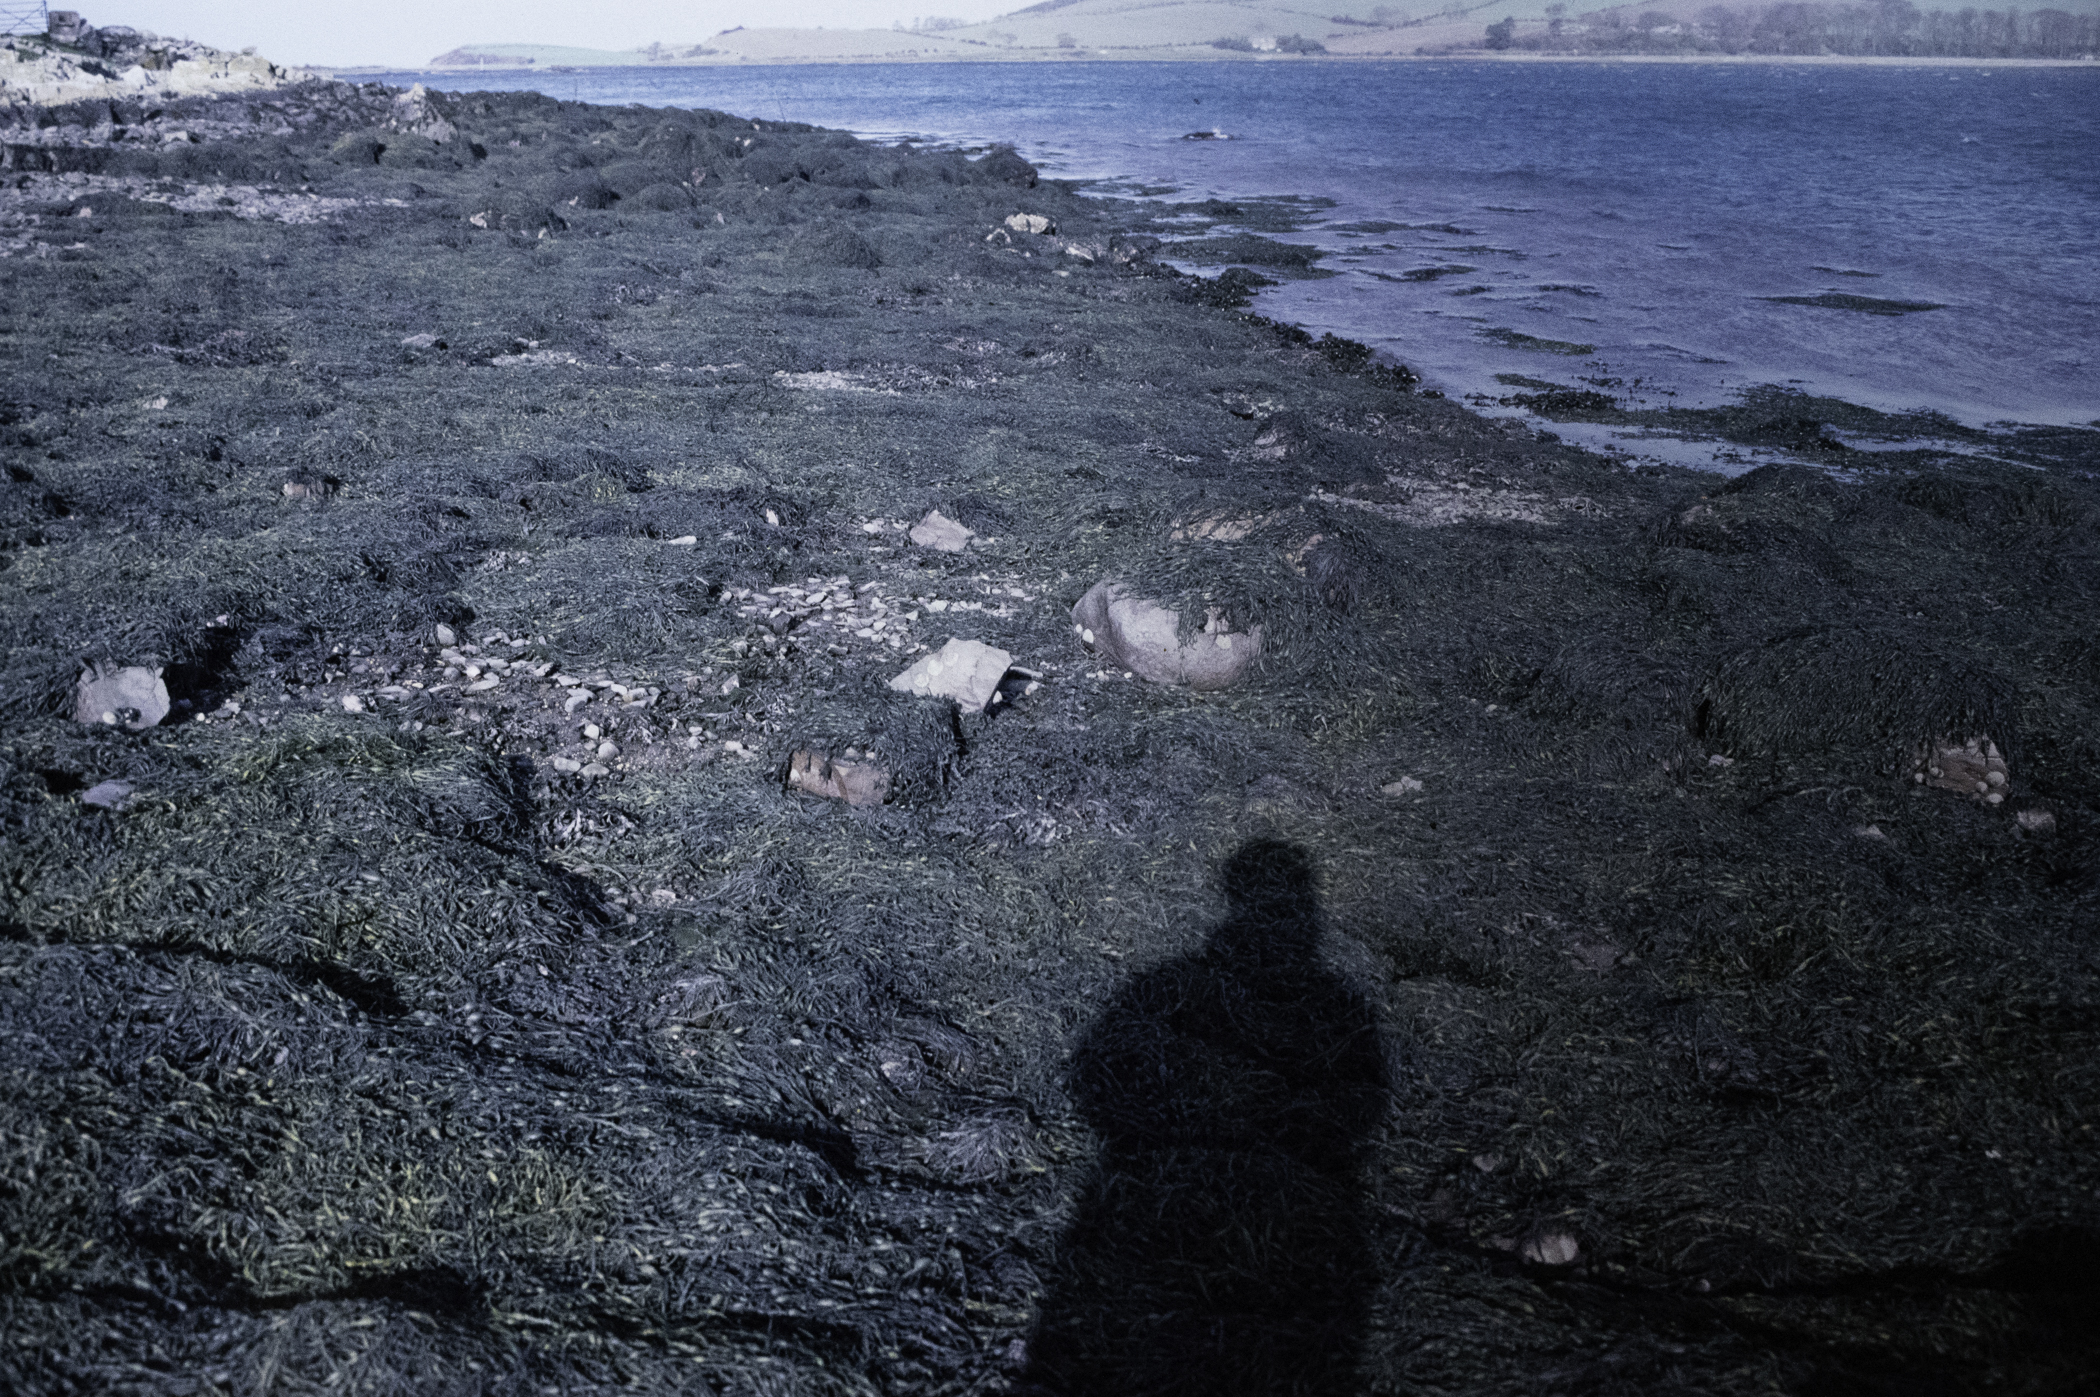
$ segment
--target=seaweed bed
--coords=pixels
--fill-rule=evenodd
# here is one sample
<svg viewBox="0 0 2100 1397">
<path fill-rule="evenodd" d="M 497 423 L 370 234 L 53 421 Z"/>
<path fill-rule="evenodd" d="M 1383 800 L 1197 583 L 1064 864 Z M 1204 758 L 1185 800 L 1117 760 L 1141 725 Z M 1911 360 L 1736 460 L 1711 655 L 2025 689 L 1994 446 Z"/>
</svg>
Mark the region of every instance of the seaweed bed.
<svg viewBox="0 0 2100 1397">
<path fill-rule="evenodd" d="M 11 113 L 1 217 L 0 705 L 0 1385 L 17 1392 L 2072 1393 L 2100 1366 L 2100 487 L 2083 459 L 1855 458 L 1722 477 L 1623 466 L 1411 392 L 1405 371 L 1237 310 L 1258 276 L 1180 276 L 1150 252 L 1207 215 L 1079 196 L 1011 155 L 868 147 L 837 133 L 726 116 L 315 84 L 257 98 Z M 1210 693 L 1128 680 L 1081 646 L 1069 608 L 1104 577 L 1265 638 L 1247 682 Z M 1001 646 L 1023 670 L 985 714 L 889 690 L 907 659 L 954 636 Z M 73 721 L 86 665 L 160 665 L 176 708 L 159 727 Z M 885 766 L 888 802 L 853 806 L 788 787 L 794 752 Z M 963 553 L 915 547 L 904 530 L 934 508 L 979 535 Z M 1981 794 L 1956 779 L 1969 741 L 2007 773 Z M 1813 448 L 1797 408 L 1760 407 Z"/>
</svg>

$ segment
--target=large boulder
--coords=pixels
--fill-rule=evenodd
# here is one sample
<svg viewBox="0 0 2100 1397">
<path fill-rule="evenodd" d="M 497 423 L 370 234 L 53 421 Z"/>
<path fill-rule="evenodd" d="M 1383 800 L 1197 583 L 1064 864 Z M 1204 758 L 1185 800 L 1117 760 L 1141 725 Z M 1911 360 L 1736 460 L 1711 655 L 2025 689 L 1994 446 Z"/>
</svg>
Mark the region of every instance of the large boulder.
<svg viewBox="0 0 2100 1397">
<path fill-rule="evenodd" d="M 387 123 L 390 130 L 415 135 L 439 144 L 449 141 L 457 133 L 454 124 L 437 110 L 427 89 L 419 82 L 393 100 Z"/>
<path fill-rule="evenodd" d="M 1128 594 L 1120 583 L 1101 582 L 1087 592 L 1072 610 L 1075 631 L 1086 648 L 1146 681 L 1186 685 L 1199 690 L 1222 690 L 1240 682 L 1262 652 L 1262 627 L 1236 633 L 1216 611 L 1207 617 L 1202 631 L 1183 643 L 1180 637 L 1180 614 L 1148 599 Z"/>
</svg>

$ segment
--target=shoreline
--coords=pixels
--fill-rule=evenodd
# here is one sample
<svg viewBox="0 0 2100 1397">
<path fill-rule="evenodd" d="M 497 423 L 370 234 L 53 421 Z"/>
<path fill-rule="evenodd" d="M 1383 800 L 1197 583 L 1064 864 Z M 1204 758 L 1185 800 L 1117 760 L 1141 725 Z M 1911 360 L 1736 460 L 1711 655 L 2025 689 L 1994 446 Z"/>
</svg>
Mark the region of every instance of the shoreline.
<svg viewBox="0 0 2100 1397">
<path fill-rule="evenodd" d="M 2034 468 L 1844 457 L 1801 403 L 1745 404 L 1742 432 L 1855 470 L 1772 465 L 1738 478 L 1615 462 L 1433 397 L 1360 345 L 1247 314 L 1253 275 L 1187 276 L 1161 263 L 1161 235 L 1226 226 L 1244 209 L 1093 198 L 1008 151 L 905 150 L 745 114 L 323 84 L 139 112 L 137 142 L 13 147 L 0 205 L 6 475 L 0 478 L 0 1031 L 12 1108 L 0 1173 L 19 1245 L 0 1380 L 43 1397 L 149 1363 L 231 1389 L 355 1382 L 464 1396 L 500 1387 L 978 1392 L 1298 1389 L 1511 1392 L 1594 1352 L 1596 1381 L 1639 1392 L 1766 1390 L 1784 1373 L 1836 1392 L 1905 1375 L 2063 1391 L 2100 1365 L 2100 1336 L 2059 1326 L 2048 1259 L 2100 1236 L 2093 914 L 2100 901 L 2100 479 L 2036 441 Z"/>
<path fill-rule="evenodd" d="M 1508 62 L 1780 65 L 1893 67 L 2100 68 L 2100 60 L 1812 55 L 1683 55 L 1637 54 L 1609 55 L 1493 52 L 1484 50 L 1425 54 L 1360 54 L 1286 55 L 1133 51 L 1080 54 L 1060 57 L 1050 53 L 1002 56 L 996 53 L 960 55 L 880 56 L 825 59 L 724 57 L 635 64 L 587 64 L 563 65 L 586 70 L 627 69 L 650 71 L 733 67 L 918 65 L 964 63 L 1039 63 L 1055 65 L 1094 62 L 1216 62 L 1382 64 L 1459 61 Z M 306 65 L 308 70 L 339 78 L 368 77 L 385 74 L 519 74 L 559 72 L 556 67 L 479 65 L 390 67 Z"/>
</svg>

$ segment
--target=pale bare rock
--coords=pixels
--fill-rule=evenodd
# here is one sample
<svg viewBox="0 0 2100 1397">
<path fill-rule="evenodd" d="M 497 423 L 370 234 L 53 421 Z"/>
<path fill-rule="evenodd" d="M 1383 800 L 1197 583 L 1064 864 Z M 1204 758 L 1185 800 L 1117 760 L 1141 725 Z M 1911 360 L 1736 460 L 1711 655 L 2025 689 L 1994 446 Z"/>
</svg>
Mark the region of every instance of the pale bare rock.
<svg viewBox="0 0 2100 1397">
<path fill-rule="evenodd" d="M 78 680 L 73 718 L 77 723 L 123 725 L 135 731 L 157 726 L 170 711 L 171 703 L 160 669 L 133 666 L 113 669 L 91 668 Z"/>
<path fill-rule="evenodd" d="M 1424 788 L 1424 783 L 1419 779 L 1409 776 L 1404 776 L 1394 781 L 1380 786 L 1381 793 L 1390 796 L 1397 796 L 1421 792 Z"/>
<path fill-rule="evenodd" d="M 1180 638 L 1180 614 L 1153 601 L 1128 595 L 1119 583 L 1101 582 L 1088 591 L 1073 608 L 1072 615 L 1079 638 L 1088 649 L 1148 682 L 1180 684 L 1204 691 L 1225 689 L 1241 681 L 1262 652 L 1262 627 L 1235 633 L 1214 608 L 1202 631 L 1184 643 Z"/>
<path fill-rule="evenodd" d="M 935 510 L 930 512 L 917 524 L 910 529 L 908 535 L 914 544 L 939 551 L 953 553 L 962 552 L 977 535 L 965 526 Z"/>
<path fill-rule="evenodd" d="M 420 136 L 440 144 L 450 140 L 456 133 L 456 126 L 432 107 L 429 94 L 424 85 L 418 83 L 394 99 L 387 124 L 390 129 Z"/>
<path fill-rule="evenodd" d="M 1571 1265 L 1580 1258 L 1580 1246 L 1573 1235 L 1563 1231 L 1546 1231 L 1529 1236 L 1519 1246 L 1519 1255 L 1525 1261 L 1534 1265 L 1562 1267 Z"/>
<path fill-rule="evenodd" d="M 966 713 L 982 712 L 993 700 L 1000 683 L 1011 666 L 1010 653 L 974 640 L 950 638 L 939 652 L 925 656 L 890 681 L 890 689 L 926 697 L 952 698 Z"/>
<path fill-rule="evenodd" d="M 890 778 L 888 771 L 874 764 L 832 760 L 820 752 L 798 750 L 792 755 L 787 778 L 788 788 L 825 798 L 841 800 L 852 806 L 876 806 L 884 803 L 889 794 Z"/>
<path fill-rule="evenodd" d="M 1053 234 L 1057 230 L 1054 222 L 1045 215 L 1023 213 L 1014 213 L 1003 220 L 1006 228 L 1015 232 L 1037 235 Z"/>
<path fill-rule="evenodd" d="M 2017 812 L 2016 819 L 2019 826 L 2025 832 L 2041 835 L 2047 835 L 2056 833 L 2057 822 L 2053 812 L 2042 808 L 2027 808 Z"/>
<path fill-rule="evenodd" d="M 133 793 L 134 788 L 131 783 L 121 780 L 108 780 L 96 784 L 81 794 L 80 800 L 83 805 L 114 811 L 121 809 Z"/>
</svg>

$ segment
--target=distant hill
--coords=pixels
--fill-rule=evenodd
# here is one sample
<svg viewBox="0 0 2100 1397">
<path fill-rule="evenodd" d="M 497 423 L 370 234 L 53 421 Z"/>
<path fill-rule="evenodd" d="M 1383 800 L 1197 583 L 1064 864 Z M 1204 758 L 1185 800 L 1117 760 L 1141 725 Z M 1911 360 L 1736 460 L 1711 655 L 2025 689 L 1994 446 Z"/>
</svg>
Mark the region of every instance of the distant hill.
<svg viewBox="0 0 2100 1397">
<path fill-rule="evenodd" d="M 451 68 L 843 62 L 1156 59 L 1288 61 L 1310 56 L 1375 57 L 1487 52 L 1583 54 L 2080 58 L 2100 44 L 2094 0 L 2059 0 L 2063 7 L 2021 11 L 1925 11 L 1904 7 L 1803 3 L 1710 4 L 1710 0 L 1670 0 L 1581 11 L 1542 0 L 1451 4 L 1433 12 L 1346 0 L 1046 0 L 986 22 L 927 21 L 910 30 L 735 28 L 694 43 L 615 51 L 523 44 L 476 44 L 437 56 L 430 66 Z"/>
</svg>

